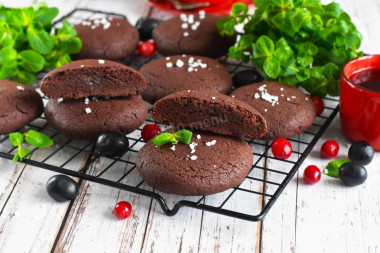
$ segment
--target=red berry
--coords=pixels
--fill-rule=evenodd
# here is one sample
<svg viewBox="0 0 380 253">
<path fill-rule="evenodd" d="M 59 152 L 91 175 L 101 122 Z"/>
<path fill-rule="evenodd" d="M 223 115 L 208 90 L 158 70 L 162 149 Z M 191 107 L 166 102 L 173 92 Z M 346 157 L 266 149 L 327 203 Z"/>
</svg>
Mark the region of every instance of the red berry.
<svg viewBox="0 0 380 253">
<path fill-rule="evenodd" d="M 138 48 L 138 53 L 143 56 L 149 57 L 154 55 L 156 51 L 156 46 L 153 42 L 147 41 L 145 41 L 141 43 Z"/>
<path fill-rule="evenodd" d="M 162 132 L 161 128 L 158 126 L 154 124 L 148 124 L 144 126 L 141 132 L 142 139 L 147 142 Z"/>
<path fill-rule="evenodd" d="M 304 171 L 303 177 L 306 184 L 314 184 L 320 181 L 321 177 L 321 172 L 319 168 L 317 166 L 313 165 L 309 165 Z"/>
<path fill-rule="evenodd" d="M 132 207 L 130 203 L 126 201 L 121 201 L 117 203 L 114 208 L 114 213 L 116 217 L 120 220 L 125 219 L 129 217 L 132 211 Z"/>
<path fill-rule="evenodd" d="M 317 115 L 321 115 L 324 109 L 324 103 L 322 98 L 318 96 L 312 96 L 310 97 L 316 108 L 317 114 Z"/>
<path fill-rule="evenodd" d="M 274 156 L 275 157 L 279 159 L 285 159 L 289 158 L 292 153 L 292 147 L 291 143 L 287 140 L 283 138 L 277 138 L 272 144 L 272 152 Z"/>
<path fill-rule="evenodd" d="M 327 159 L 335 157 L 338 154 L 339 150 L 339 144 L 334 140 L 327 140 L 321 147 L 321 157 Z"/>
</svg>

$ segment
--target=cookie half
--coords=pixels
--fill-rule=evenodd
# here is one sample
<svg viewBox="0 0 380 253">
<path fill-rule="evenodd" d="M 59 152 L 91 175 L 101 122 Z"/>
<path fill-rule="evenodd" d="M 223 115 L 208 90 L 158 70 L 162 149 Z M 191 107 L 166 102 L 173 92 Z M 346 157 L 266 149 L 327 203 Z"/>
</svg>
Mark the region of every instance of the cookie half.
<svg viewBox="0 0 380 253">
<path fill-rule="evenodd" d="M 257 138 L 263 136 L 267 131 L 266 121 L 260 113 L 254 108 L 246 103 L 228 96 L 207 90 L 185 90 L 176 92 L 161 99 L 155 103 L 151 115 L 153 120 L 157 122 L 162 122 L 169 123 L 179 128 L 187 127 L 191 129 L 209 131 L 221 134 Z"/>
<path fill-rule="evenodd" d="M 78 31 L 78 36 L 82 41 L 83 46 L 81 52 L 72 56 L 76 59 L 99 59 L 118 60 L 126 57 L 132 54 L 137 48 L 139 41 L 139 35 L 137 29 L 130 24 L 127 20 L 119 18 L 108 17 L 104 18 L 100 18 L 91 20 L 87 20 L 73 27 Z"/>
<path fill-rule="evenodd" d="M 29 123 L 34 119 L 38 117 L 42 114 L 43 110 L 43 104 L 41 96 L 32 88 L 19 83 L 7 80 L 0 80 L 0 134 L 4 134 L 9 133 L 21 128 Z"/>
<path fill-rule="evenodd" d="M 285 138 L 290 138 L 303 132 L 312 125 L 316 117 L 316 110 L 314 105 L 310 98 L 302 92 L 296 88 L 288 85 L 277 82 L 262 82 L 244 86 L 235 90 L 235 91 L 230 94 L 235 98 L 245 102 L 256 108 L 265 118 L 267 122 L 268 132 L 261 138 L 270 140 L 282 137 Z"/>
<path fill-rule="evenodd" d="M 139 150 L 136 161 L 136 167 L 148 185 L 163 192 L 181 195 L 206 195 L 224 191 L 241 183 L 245 178 L 251 169 L 253 162 L 253 157 L 251 148 L 244 140 L 238 137 L 226 136 L 211 133 L 199 132 L 194 132 L 192 137 L 191 144 L 187 145 L 180 143 L 176 145 L 167 144 L 156 148 L 150 141 Z"/>
<path fill-rule="evenodd" d="M 168 20 L 158 25 L 153 31 L 152 36 L 159 52 L 164 55 L 175 55 L 184 54 L 205 56 L 215 58 L 225 55 L 228 51 L 230 46 L 234 45 L 237 36 L 221 36 L 217 27 L 218 17 L 206 14 L 203 12 L 198 13 L 184 14 Z"/>
<path fill-rule="evenodd" d="M 51 98 L 84 98 L 92 96 L 115 97 L 135 95 L 139 94 L 145 89 L 146 85 L 144 77 L 136 71 L 122 64 L 107 60 L 98 60 L 90 59 L 88 60 L 81 60 L 71 62 L 49 72 L 43 79 L 40 87 L 42 92 L 47 96 Z"/>
<path fill-rule="evenodd" d="M 49 124 L 54 128 L 69 138 L 95 140 L 101 133 L 108 132 L 120 132 L 124 134 L 130 133 L 139 127 L 145 120 L 147 116 L 147 105 L 141 98 L 134 96 L 126 98 L 99 99 L 63 100 L 50 99 L 45 108 L 45 116 Z"/>
<path fill-rule="evenodd" d="M 143 99 L 153 104 L 156 101 L 172 93 L 190 88 L 193 90 L 202 89 L 206 89 L 223 94 L 229 94 L 232 88 L 232 79 L 228 71 L 219 63 L 211 58 L 196 56 L 177 55 L 151 61 L 143 66 L 139 71 L 145 78 L 147 83 L 147 87 L 142 94 Z"/>
</svg>

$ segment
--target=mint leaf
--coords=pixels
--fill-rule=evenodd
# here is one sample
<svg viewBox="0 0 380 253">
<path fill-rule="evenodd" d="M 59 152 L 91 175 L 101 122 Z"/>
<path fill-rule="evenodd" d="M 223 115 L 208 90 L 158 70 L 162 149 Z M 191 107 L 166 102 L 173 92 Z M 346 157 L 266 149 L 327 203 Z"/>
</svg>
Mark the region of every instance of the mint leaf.
<svg viewBox="0 0 380 253">
<path fill-rule="evenodd" d="M 177 144 L 178 142 L 173 134 L 169 133 L 162 133 L 158 135 L 152 140 L 152 144 L 157 145 L 155 146 L 160 146 L 164 145 L 168 143 Z"/>
<path fill-rule="evenodd" d="M 53 42 L 49 35 L 45 30 L 41 29 L 37 29 L 33 26 L 29 26 L 27 30 L 27 37 L 28 41 L 30 44 L 31 48 L 42 54 L 47 54 L 51 52 L 53 48 Z"/>
<path fill-rule="evenodd" d="M 274 53 L 274 43 L 272 39 L 271 39 L 267 36 L 263 35 L 258 39 L 256 44 L 257 46 L 258 53 L 261 55 L 270 56 Z"/>
<path fill-rule="evenodd" d="M 71 39 L 77 35 L 77 31 L 72 27 L 68 21 L 64 20 L 63 23 L 63 25 L 61 29 L 57 29 L 56 32 L 57 38 L 61 41 L 67 41 Z"/>
<path fill-rule="evenodd" d="M 26 84 L 30 84 L 34 83 L 36 79 L 35 75 L 29 72 L 25 71 L 18 70 L 14 75 L 13 78 L 16 82 L 18 82 Z"/>
<path fill-rule="evenodd" d="M 45 148 L 49 146 L 53 145 L 53 141 L 51 138 L 44 134 L 34 130 L 30 130 L 24 133 L 25 141 L 30 144 L 38 148 Z"/>
<path fill-rule="evenodd" d="M 36 10 L 36 15 L 35 20 L 38 21 L 44 26 L 52 23 L 53 19 L 58 15 L 59 11 L 57 8 L 53 7 L 54 8 L 41 7 Z"/>
<path fill-rule="evenodd" d="M 232 17 L 228 18 L 222 18 L 218 20 L 217 26 L 220 32 L 220 34 L 224 36 L 225 35 L 231 36 L 234 35 L 235 31 L 236 19 Z"/>
<path fill-rule="evenodd" d="M 17 147 L 22 145 L 24 141 L 23 135 L 21 133 L 17 132 L 12 132 L 14 133 L 10 133 L 9 136 L 10 142 L 11 142 L 13 146 Z"/>
<path fill-rule="evenodd" d="M 28 155 L 31 151 L 29 149 L 23 148 L 19 148 L 15 155 L 14 154 L 13 161 L 22 161 L 24 157 L 28 158 Z"/>
<path fill-rule="evenodd" d="M 19 53 L 20 63 L 21 67 L 22 67 L 26 70 L 32 72 L 38 72 L 42 70 L 44 66 L 45 62 L 45 60 L 43 56 L 36 52 L 32 50 L 24 50 Z"/>
<path fill-rule="evenodd" d="M 187 145 L 189 145 L 191 141 L 192 133 L 191 131 L 183 129 L 184 130 L 177 131 L 174 135 L 176 139 Z"/>
<path fill-rule="evenodd" d="M 270 58 L 272 57 L 268 58 L 267 58 L 264 63 L 264 67 L 263 68 L 267 76 L 273 79 L 275 79 L 279 76 L 281 69 L 281 67 L 279 61 L 275 58 Z"/>
<path fill-rule="evenodd" d="M 336 178 L 339 178 L 339 168 L 345 163 L 350 162 L 350 160 L 335 160 L 337 161 L 333 161 L 329 162 L 324 171 L 324 175 L 325 174 L 328 176 Z"/>
<path fill-rule="evenodd" d="M 243 3 L 237 3 L 233 4 L 233 5 L 231 9 L 231 16 L 235 16 L 235 17 L 240 15 L 244 15 L 247 14 L 248 10 L 248 6 L 247 6 Z"/>
</svg>

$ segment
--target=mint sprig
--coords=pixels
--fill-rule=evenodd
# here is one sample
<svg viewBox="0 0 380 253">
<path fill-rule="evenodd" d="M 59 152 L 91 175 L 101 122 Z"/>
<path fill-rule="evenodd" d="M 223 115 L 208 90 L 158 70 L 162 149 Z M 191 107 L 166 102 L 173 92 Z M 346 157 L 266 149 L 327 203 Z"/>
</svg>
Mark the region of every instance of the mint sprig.
<svg viewBox="0 0 380 253">
<path fill-rule="evenodd" d="M 25 158 L 28 158 L 31 151 L 30 150 L 26 148 L 22 148 L 22 144 L 24 143 L 24 137 L 26 142 L 38 148 L 45 148 L 52 145 L 53 144 L 53 140 L 51 138 L 44 134 L 34 130 L 30 130 L 22 134 L 18 132 L 14 132 L 9 134 L 9 138 L 12 145 L 18 148 L 13 158 L 13 161 L 22 161 L 24 157 Z"/>
<path fill-rule="evenodd" d="M 50 8 L 44 3 L 38 3 L 32 7 L 20 8 L 8 8 L 0 5 L 0 79 L 8 78 L 12 78 L 16 81 L 26 84 L 34 83 L 36 74 L 43 69 L 52 68 L 56 68 L 71 61 L 70 54 L 77 53 L 82 49 L 82 41 L 77 37 L 77 32 L 67 21 L 63 21 L 63 26 L 59 29 L 55 29 L 55 33 L 52 35 L 52 22 L 59 12 L 57 8 Z"/>
<path fill-rule="evenodd" d="M 322 172 L 328 176 L 336 178 L 339 178 L 339 168 L 345 163 L 350 162 L 350 160 L 335 160 L 337 161 L 332 161 L 328 163 L 325 170 Z"/>
<path fill-rule="evenodd" d="M 312 94 L 321 96 L 330 95 L 336 96 L 339 92 L 339 85 L 340 69 L 350 60 L 363 55 L 359 49 L 362 37 L 351 20 L 349 15 L 341 9 L 339 4 L 334 2 L 323 6 L 319 0 L 255 0 L 256 9 L 253 15 L 248 14 L 248 7 L 242 3 L 237 3 L 232 6 L 230 17 L 219 19 L 218 26 L 220 34 L 230 36 L 235 33 L 235 25 L 244 23 L 244 33 L 240 38 L 236 46 L 232 46 L 229 50 L 229 57 L 244 62 L 251 61 L 258 68 L 264 71 L 268 78 L 282 82 L 292 86 L 302 86 Z"/>
<path fill-rule="evenodd" d="M 152 140 L 152 144 L 153 144 L 157 146 L 162 146 L 168 143 L 175 144 L 179 143 L 177 142 L 179 141 L 187 145 L 189 145 L 191 140 L 192 134 L 192 132 L 188 130 L 183 129 L 174 133 L 163 133 L 158 135 Z"/>
</svg>

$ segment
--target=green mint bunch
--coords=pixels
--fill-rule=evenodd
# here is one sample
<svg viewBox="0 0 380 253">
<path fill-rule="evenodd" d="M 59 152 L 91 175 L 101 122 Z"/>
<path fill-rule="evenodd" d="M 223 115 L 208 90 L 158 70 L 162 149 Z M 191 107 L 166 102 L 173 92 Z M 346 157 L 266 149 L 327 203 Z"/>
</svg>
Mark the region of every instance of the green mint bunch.
<svg viewBox="0 0 380 253">
<path fill-rule="evenodd" d="M 188 145 L 189 145 L 191 140 L 192 134 L 192 132 L 188 130 L 183 129 L 174 133 L 162 133 L 158 135 L 152 140 L 152 144 L 159 146 L 166 145 L 164 144 L 170 143 L 174 145 L 178 143 L 178 141 L 180 141 L 185 144 Z"/>
<path fill-rule="evenodd" d="M 16 81 L 26 84 L 32 84 L 35 80 L 35 75 L 40 71 L 45 68 L 49 69 L 58 67 L 71 61 L 70 54 L 77 53 L 82 49 L 82 41 L 76 36 L 77 32 L 67 21 L 63 21 L 63 27 L 52 32 L 52 22 L 59 12 L 57 8 L 48 8 L 44 2 L 31 7 L 23 8 L 8 8 L 0 5 L 0 79 L 12 78 Z"/>
<path fill-rule="evenodd" d="M 29 130 L 23 134 L 16 132 L 10 133 L 9 138 L 12 145 L 18 148 L 16 153 L 13 158 L 13 161 L 22 161 L 25 157 L 27 158 L 31 151 L 30 150 L 26 148 L 22 148 L 22 144 L 24 143 L 24 138 L 26 143 L 28 143 L 38 148 L 45 148 L 50 146 L 53 144 L 53 140 L 51 138 L 44 134 L 34 130 Z"/>
<path fill-rule="evenodd" d="M 341 9 L 338 3 L 331 3 L 327 5 L 322 5 L 319 0 L 255 0 L 254 3 L 257 8 L 253 15 L 248 14 L 248 8 L 245 4 L 237 3 L 233 5 L 230 17 L 219 19 L 218 26 L 221 34 L 231 36 L 235 32 L 234 27 L 238 24 L 244 23 L 244 33 L 240 38 L 236 46 L 231 47 L 229 51 L 229 57 L 246 62 L 251 61 L 258 68 L 264 71 L 268 78 L 282 82 L 292 86 L 301 86 L 314 95 L 324 96 L 329 95 L 335 96 L 339 94 L 339 82 L 340 70 L 347 62 L 364 54 L 358 50 L 360 46 L 362 37 L 351 20 L 349 15 Z"/>
</svg>

